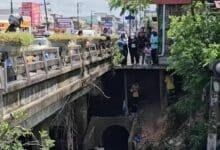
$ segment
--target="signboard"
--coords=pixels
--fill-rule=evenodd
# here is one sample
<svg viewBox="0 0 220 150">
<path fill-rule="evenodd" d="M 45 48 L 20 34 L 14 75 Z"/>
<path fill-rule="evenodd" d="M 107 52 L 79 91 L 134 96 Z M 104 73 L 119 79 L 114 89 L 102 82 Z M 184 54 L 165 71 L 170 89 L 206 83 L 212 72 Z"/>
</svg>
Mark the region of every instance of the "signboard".
<svg viewBox="0 0 220 150">
<path fill-rule="evenodd" d="M 40 4 L 36 3 L 28 2 L 23 2 L 22 5 L 22 16 L 30 16 L 31 18 L 31 25 L 33 26 L 37 26 L 41 25 L 41 13 Z"/>
<path fill-rule="evenodd" d="M 110 28 L 113 26 L 112 22 L 105 22 L 104 25 L 105 26 L 103 27 Z"/>
<path fill-rule="evenodd" d="M 125 19 L 128 20 L 134 20 L 136 18 L 134 16 L 130 15 L 128 16 L 126 16 Z"/>
<path fill-rule="evenodd" d="M 158 4 L 191 4 L 192 2 L 192 0 L 155 0 L 155 3 Z"/>
<path fill-rule="evenodd" d="M 0 22 L 0 28 L 3 29 L 7 29 L 9 25 L 9 23 L 4 22 Z M 30 27 L 30 22 L 28 21 L 23 21 L 21 25 L 22 28 L 26 28 Z"/>
<path fill-rule="evenodd" d="M 71 18 L 56 18 L 56 27 L 59 28 L 73 28 L 73 23 Z"/>
<path fill-rule="evenodd" d="M 1 23 L 0 21 L 0 28 L 6 29 L 9 25 L 9 23 Z"/>
</svg>

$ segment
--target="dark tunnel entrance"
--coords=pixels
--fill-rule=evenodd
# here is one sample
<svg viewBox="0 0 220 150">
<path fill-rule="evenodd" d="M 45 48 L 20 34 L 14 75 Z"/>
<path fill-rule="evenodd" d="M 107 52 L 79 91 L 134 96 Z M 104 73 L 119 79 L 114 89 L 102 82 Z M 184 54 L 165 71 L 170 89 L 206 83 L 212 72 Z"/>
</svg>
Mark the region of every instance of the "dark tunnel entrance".
<svg viewBox="0 0 220 150">
<path fill-rule="evenodd" d="M 128 150 L 128 142 L 129 134 L 127 130 L 123 127 L 115 125 L 116 126 L 112 126 L 106 129 L 103 133 L 102 139 L 103 141 L 103 146 L 105 150 Z"/>
<path fill-rule="evenodd" d="M 124 73 L 126 74 L 127 82 L 127 93 L 128 101 L 132 101 L 132 94 L 130 90 L 132 86 L 137 81 L 140 86 L 140 97 L 139 101 L 145 103 L 156 103 L 160 106 L 160 70 L 147 70 L 141 69 L 139 70 L 117 70 L 114 72 L 109 72 L 107 73 L 101 78 L 102 88 L 105 94 L 112 98 L 108 99 L 105 99 L 101 93 L 99 96 L 90 96 L 90 103 L 89 112 L 90 116 L 118 116 L 124 114 L 123 107 L 123 102 L 125 99 L 125 86 Z"/>
</svg>

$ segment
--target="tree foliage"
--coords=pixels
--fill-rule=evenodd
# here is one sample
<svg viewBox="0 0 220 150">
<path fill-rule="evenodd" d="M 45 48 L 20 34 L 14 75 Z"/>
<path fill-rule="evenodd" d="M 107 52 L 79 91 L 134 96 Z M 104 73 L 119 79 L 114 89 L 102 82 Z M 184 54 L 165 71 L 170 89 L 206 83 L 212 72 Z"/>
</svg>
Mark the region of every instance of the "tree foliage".
<svg viewBox="0 0 220 150">
<path fill-rule="evenodd" d="M 184 15 L 177 17 L 172 16 L 171 19 L 170 29 L 168 32 L 168 36 L 173 40 L 173 44 L 171 47 L 169 61 L 169 69 L 174 70 L 174 74 L 180 75 L 183 79 L 184 89 L 186 95 L 171 108 L 169 115 L 174 123 L 178 126 L 188 119 L 191 114 L 199 110 L 199 105 L 201 105 L 201 96 L 203 88 L 209 83 L 209 72 L 208 65 L 212 63 L 215 59 L 220 59 L 220 16 L 213 13 L 206 7 L 204 3 L 196 2 L 188 12 Z M 195 126 L 189 131 L 189 135 L 187 136 L 190 148 L 188 149 L 202 149 L 206 140 L 207 134 L 207 128 L 204 123 L 200 123 Z"/>
<path fill-rule="evenodd" d="M 111 11 L 113 9 L 121 8 L 121 12 L 120 14 L 122 15 L 127 11 L 132 14 L 135 14 L 142 10 L 151 2 L 153 1 L 151 0 L 108 0 Z"/>
<path fill-rule="evenodd" d="M 116 44 L 113 48 L 113 60 L 112 61 L 113 65 L 117 65 L 121 64 L 122 60 L 123 62 L 124 57 L 120 51 L 117 45 Z"/>
<path fill-rule="evenodd" d="M 52 147 L 54 146 L 54 140 L 51 140 L 47 132 L 45 131 L 41 131 L 40 134 L 41 139 L 38 141 L 35 139 L 34 141 L 30 141 L 26 143 L 22 143 L 22 140 L 19 138 L 24 137 L 24 138 L 29 137 L 34 137 L 34 135 L 31 130 L 32 129 L 27 129 L 20 126 L 14 126 L 7 122 L 3 121 L 1 121 L 0 124 L 0 149 L 3 150 L 24 150 L 24 147 L 27 146 L 35 146 L 39 147 L 43 150 L 48 150 Z M 24 114 L 17 114 L 12 116 L 16 119 L 20 118 L 20 116 Z"/>
<path fill-rule="evenodd" d="M 0 31 L 0 44 L 5 44 L 16 46 L 22 46 L 26 47 L 30 45 L 33 41 L 34 40 L 33 36 L 29 33 L 23 32 L 17 32 L 5 33 L 1 33 Z"/>
<path fill-rule="evenodd" d="M 206 8 L 201 3 L 197 3 L 197 6 L 195 7 L 196 13 L 192 14 L 189 12 L 185 15 L 178 17 L 171 17 L 170 29 L 168 33 L 169 37 L 173 39 L 175 43 L 171 47 L 171 55 L 169 59 L 170 64 L 169 65 L 169 69 L 175 70 L 175 73 L 183 77 L 184 85 L 185 90 L 189 95 L 196 96 L 200 95 L 202 89 L 209 80 L 208 76 L 208 72 L 207 65 L 214 61 L 216 59 L 220 58 L 220 50 L 219 52 L 220 44 L 220 27 L 219 29 L 220 21 L 220 17 L 212 14 L 206 10 Z"/>
</svg>

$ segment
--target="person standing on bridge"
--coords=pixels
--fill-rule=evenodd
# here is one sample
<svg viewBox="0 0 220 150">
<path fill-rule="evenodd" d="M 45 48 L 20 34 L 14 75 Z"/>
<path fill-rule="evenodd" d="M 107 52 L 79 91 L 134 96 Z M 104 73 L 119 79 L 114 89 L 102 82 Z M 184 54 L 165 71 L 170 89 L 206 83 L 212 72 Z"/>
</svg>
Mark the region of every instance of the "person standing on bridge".
<svg viewBox="0 0 220 150">
<path fill-rule="evenodd" d="M 124 58 L 121 63 L 123 65 L 127 65 L 127 61 L 128 49 L 128 41 L 127 37 L 125 33 L 122 33 L 117 43 L 119 47 L 120 51 L 120 52 L 124 57 Z"/>
<path fill-rule="evenodd" d="M 4 67 L 7 71 L 7 81 L 10 82 L 16 80 L 16 76 L 15 71 L 13 66 L 13 62 L 11 58 L 10 58 L 8 53 L 6 53 L 8 52 L 4 53 Z"/>
<path fill-rule="evenodd" d="M 145 43 L 148 42 L 149 44 L 149 42 L 146 36 L 145 35 L 144 28 L 142 28 L 140 32 L 138 34 L 138 39 L 137 37 L 138 44 L 138 48 L 139 58 L 141 55 L 142 59 L 141 63 L 144 64 L 144 62 L 145 58 L 144 60 L 145 56 L 144 50 L 145 48 Z"/>
<path fill-rule="evenodd" d="M 139 58 L 137 44 L 137 39 L 134 33 L 129 37 L 128 46 L 129 44 L 129 50 L 131 59 L 131 63 L 133 66 L 134 62 L 137 64 L 139 64 Z"/>
<path fill-rule="evenodd" d="M 144 52 L 145 52 L 145 64 L 150 65 L 151 65 L 151 60 L 152 62 L 151 55 L 151 49 L 150 44 L 146 42 L 145 44 L 146 44 Z"/>
<path fill-rule="evenodd" d="M 154 64 L 158 64 L 158 35 L 156 31 L 153 31 L 150 38 L 150 42 L 152 51 L 151 50 L 151 55 L 153 63 Z"/>
</svg>

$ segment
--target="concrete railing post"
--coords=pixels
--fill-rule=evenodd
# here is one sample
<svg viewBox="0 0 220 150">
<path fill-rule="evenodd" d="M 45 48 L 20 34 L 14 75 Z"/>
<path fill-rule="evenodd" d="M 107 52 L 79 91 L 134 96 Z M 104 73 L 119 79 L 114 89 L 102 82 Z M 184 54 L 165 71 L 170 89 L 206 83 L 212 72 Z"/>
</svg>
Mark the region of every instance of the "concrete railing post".
<svg viewBox="0 0 220 150">
<path fill-rule="evenodd" d="M 62 65 L 63 67 L 61 57 L 59 52 L 59 48 L 56 48 L 56 53 L 57 57 L 59 60 L 59 70 L 62 71 Z"/>
<path fill-rule="evenodd" d="M 4 69 L 3 70 L 4 74 L 3 72 L 4 76 L 4 80 L 5 78 L 4 83 L 4 87 L 7 92 L 8 86 L 8 79 L 7 66 L 6 62 L 4 62 Z"/>
<path fill-rule="evenodd" d="M 1 81 L 0 86 L 0 122 L 3 118 L 4 113 L 3 109 L 4 110 L 3 95 L 3 91 L 4 91 L 6 87 L 5 88 L 6 83 L 5 83 L 7 80 L 7 78 L 5 78 L 4 70 L 6 70 L 4 68 L 0 67 L 0 83 Z"/>
<path fill-rule="evenodd" d="M 4 108 L 3 97 L 2 90 L 0 93 L 0 121 L 2 121 L 4 116 Z"/>
<path fill-rule="evenodd" d="M 45 57 L 46 55 L 44 54 L 46 54 L 44 50 L 42 50 L 42 59 L 44 63 L 44 65 L 45 73 L 48 74 L 48 70 L 47 59 Z"/>
<path fill-rule="evenodd" d="M 27 76 L 27 81 L 30 82 L 30 74 L 28 65 L 26 61 L 26 55 L 24 53 L 24 51 L 22 55 L 24 56 L 22 56 L 23 58 L 25 68 L 26 78 Z"/>
</svg>

